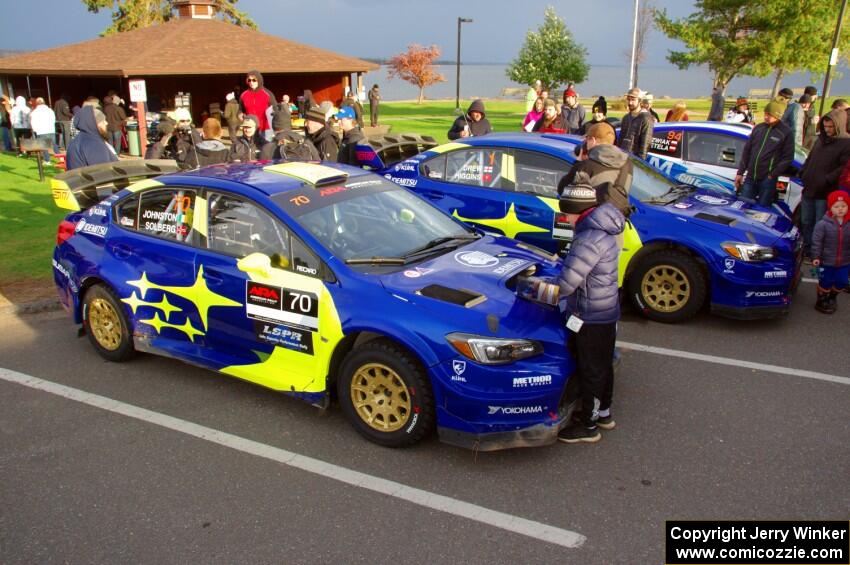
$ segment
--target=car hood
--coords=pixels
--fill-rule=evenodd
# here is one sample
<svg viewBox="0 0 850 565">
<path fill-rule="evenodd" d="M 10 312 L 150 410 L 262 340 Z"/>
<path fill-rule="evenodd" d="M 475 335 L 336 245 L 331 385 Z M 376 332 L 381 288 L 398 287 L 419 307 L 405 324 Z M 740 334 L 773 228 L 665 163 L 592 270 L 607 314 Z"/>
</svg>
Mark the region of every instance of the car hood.
<svg viewBox="0 0 850 565">
<path fill-rule="evenodd" d="M 558 260 L 552 261 L 550 255 L 526 245 L 503 237 L 487 235 L 469 244 L 407 267 L 394 273 L 380 275 L 381 285 L 392 295 L 426 309 L 454 325 L 458 331 L 480 331 L 486 327 L 492 335 L 527 336 L 538 335 L 543 326 L 561 328 L 558 309 L 518 297 L 515 290 L 516 275 L 534 270 L 536 276 L 547 278 L 556 276 L 562 266 Z"/>
<path fill-rule="evenodd" d="M 723 194 L 709 190 L 697 190 L 669 204 L 665 208 L 674 214 L 685 217 L 715 231 L 738 237 L 741 230 L 751 233 L 762 242 L 770 244 L 793 228 L 793 222 L 786 216 L 747 202 L 732 195 Z"/>
</svg>

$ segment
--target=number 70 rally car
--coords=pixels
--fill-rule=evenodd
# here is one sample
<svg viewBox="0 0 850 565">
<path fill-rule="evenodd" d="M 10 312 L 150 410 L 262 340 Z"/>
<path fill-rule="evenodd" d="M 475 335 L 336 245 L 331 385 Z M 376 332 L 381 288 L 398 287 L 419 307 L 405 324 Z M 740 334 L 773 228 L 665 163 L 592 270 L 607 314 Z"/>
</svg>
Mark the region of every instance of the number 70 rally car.
<svg viewBox="0 0 850 565">
<path fill-rule="evenodd" d="M 172 162 L 142 161 L 96 165 L 56 176 L 52 192 L 57 205 L 72 211 L 60 225 L 52 264 L 61 302 L 85 331 L 98 354 L 111 361 L 124 361 L 138 351 L 165 355 L 266 386 L 325 408 L 334 392 L 354 428 L 371 441 L 388 446 L 411 445 L 437 428 L 441 441 L 484 450 L 552 443 L 573 407 L 567 389 L 575 365 L 565 349 L 563 320 L 557 308 L 518 297 L 514 289 L 524 276 L 554 277 L 561 266 L 555 257 L 531 246 L 471 229 L 405 189 L 369 172 L 349 167 L 298 163 L 225 165 L 157 177 L 175 169 Z"/>
</svg>

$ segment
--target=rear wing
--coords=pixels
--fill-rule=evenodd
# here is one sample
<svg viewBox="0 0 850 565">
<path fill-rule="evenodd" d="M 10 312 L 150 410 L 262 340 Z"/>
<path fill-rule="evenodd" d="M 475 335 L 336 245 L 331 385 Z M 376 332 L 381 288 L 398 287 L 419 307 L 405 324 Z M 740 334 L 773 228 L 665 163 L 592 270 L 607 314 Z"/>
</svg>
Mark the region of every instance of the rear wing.
<svg viewBox="0 0 850 565">
<path fill-rule="evenodd" d="M 100 164 L 79 168 L 57 175 L 51 181 L 52 196 L 57 207 L 73 211 L 81 211 L 86 209 L 137 181 L 181 170 L 174 160 L 128 160 Z"/>
<path fill-rule="evenodd" d="M 356 145 L 356 156 L 360 164 L 366 168 L 382 170 L 406 159 L 437 146 L 438 142 L 433 137 L 425 135 L 401 133 L 402 134 L 388 134 L 372 136 L 362 140 Z"/>
</svg>

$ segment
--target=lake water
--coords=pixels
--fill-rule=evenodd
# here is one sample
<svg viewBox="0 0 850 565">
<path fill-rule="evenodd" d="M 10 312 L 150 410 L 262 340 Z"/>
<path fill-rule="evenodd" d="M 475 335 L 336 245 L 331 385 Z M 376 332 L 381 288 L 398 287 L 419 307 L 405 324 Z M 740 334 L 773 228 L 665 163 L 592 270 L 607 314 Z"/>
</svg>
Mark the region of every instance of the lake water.
<svg viewBox="0 0 850 565">
<path fill-rule="evenodd" d="M 683 71 L 671 66 L 661 67 L 647 67 L 639 68 L 639 86 L 659 98 L 666 95 L 672 98 L 694 98 L 711 96 L 712 74 L 707 68 L 693 68 Z M 504 65 L 494 64 L 490 65 L 462 65 L 461 70 L 461 97 L 466 99 L 478 97 L 487 98 L 501 97 L 502 89 L 509 87 L 523 87 L 507 79 Z M 576 90 L 584 97 L 603 95 L 610 99 L 620 96 L 627 90 L 629 75 L 628 67 L 604 66 L 593 66 L 586 82 L 576 85 Z M 367 91 L 375 83 L 380 85 L 384 101 L 415 99 L 418 95 L 418 88 L 397 78 L 392 80 L 387 79 L 387 67 L 382 66 L 380 70 L 364 74 L 364 84 Z M 428 99 L 454 99 L 456 90 L 456 67 L 452 65 L 437 65 L 438 72 L 445 77 L 447 81 L 426 88 L 425 94 Z M 727 89 L 727 97 L 746 95 L 749 89 L 757 88 L 770 89 L 773 85 L 773 78 L 741 77 L 733 80 Z M 796 74 L 783 78 L 782 87 L 799 88 L 812 84 L 822 89 L 823 79 L 813 82 L 808 74 Z M 850 94 L 850 72 L 846 69 L 839 69 L 845 75 L 840 78 L 833 77 L 830 89 L 830 95 Z"/>
</svg>

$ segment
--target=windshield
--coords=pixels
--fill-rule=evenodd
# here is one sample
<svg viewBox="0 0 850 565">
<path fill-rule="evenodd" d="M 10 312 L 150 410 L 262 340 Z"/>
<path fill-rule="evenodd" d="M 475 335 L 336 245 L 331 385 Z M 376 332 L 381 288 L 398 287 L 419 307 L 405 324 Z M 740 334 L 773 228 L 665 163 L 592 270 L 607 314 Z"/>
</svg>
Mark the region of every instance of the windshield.
<svg viewBox="0 0 850 565">
<path fill-rule="evenodd" d="M 435 253 L 444 248 L 444 244 L 459 239 L 458 245 L 475 236 L 472 230 L 460 224 L 432 205 L 406 190 L 377 176 L 365 182 L 350 182 L 344 187 L 336 187 L 333 197 L 296 216 L 296 220 L 329 250 L 342 260 L 352 262 L 381 262 L 402 264 L 424 256 L 423 250 L 431 250 Z M 320 193 L 324 189 L 311 189 Z"/>
</svg>

